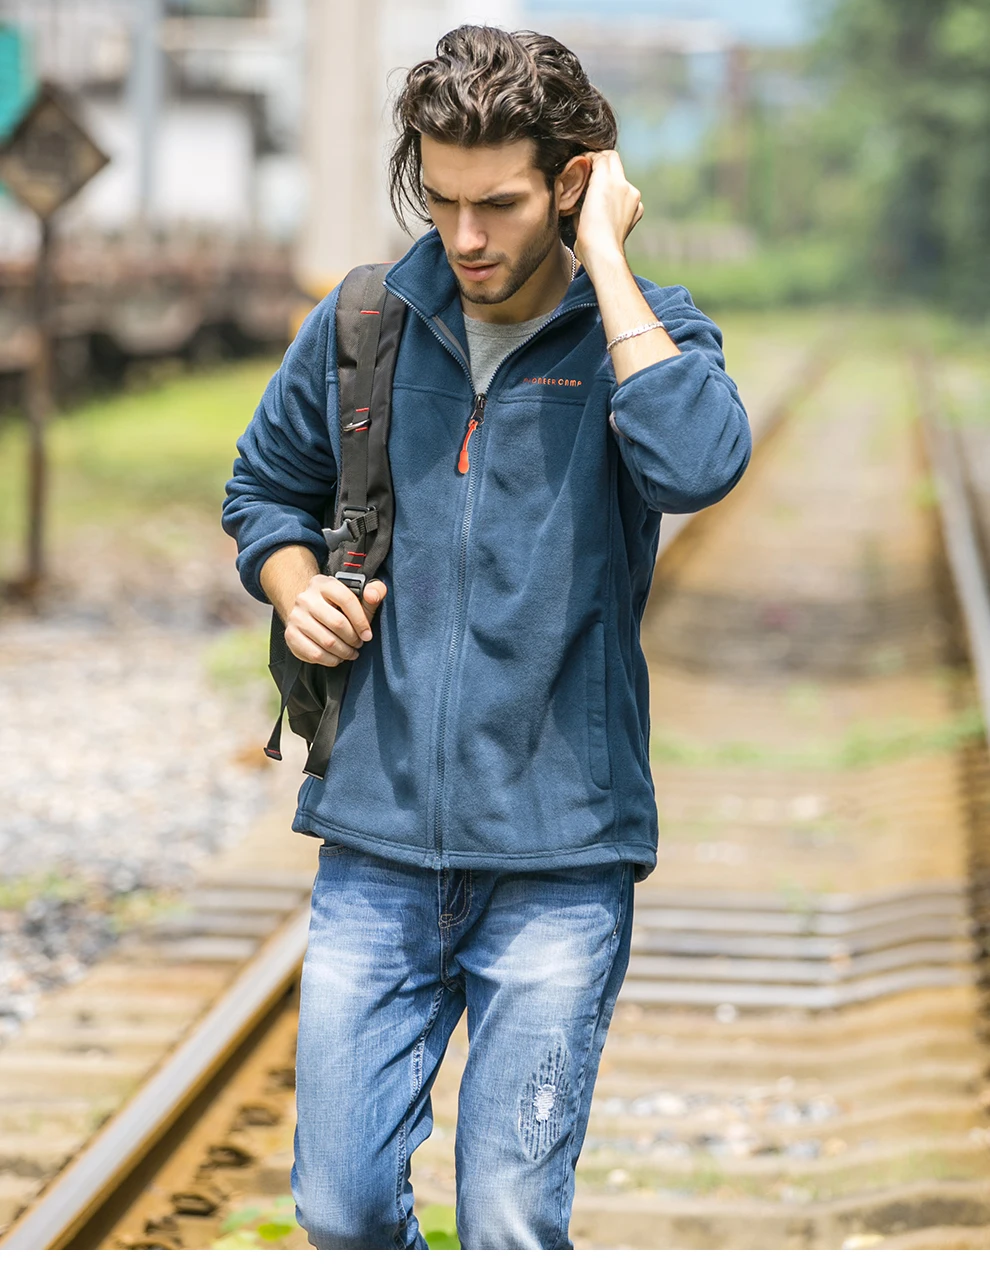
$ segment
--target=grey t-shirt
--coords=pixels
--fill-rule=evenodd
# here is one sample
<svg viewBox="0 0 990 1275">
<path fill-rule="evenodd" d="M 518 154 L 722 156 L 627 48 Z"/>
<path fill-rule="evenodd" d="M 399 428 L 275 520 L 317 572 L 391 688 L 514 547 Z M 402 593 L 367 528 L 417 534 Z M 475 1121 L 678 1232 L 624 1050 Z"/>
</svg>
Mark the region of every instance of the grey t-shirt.
<svg viewBox="0 0 990 1275">
<path fill-rule="evenodd" d="M 465 315 L 464 319 L 473 381 L 477 393 L 486 393 L 494 371 L 513 351 L 546 322 L 548 313 L 520 323 L 496 323 L 479 320 Z"/>
</svg>

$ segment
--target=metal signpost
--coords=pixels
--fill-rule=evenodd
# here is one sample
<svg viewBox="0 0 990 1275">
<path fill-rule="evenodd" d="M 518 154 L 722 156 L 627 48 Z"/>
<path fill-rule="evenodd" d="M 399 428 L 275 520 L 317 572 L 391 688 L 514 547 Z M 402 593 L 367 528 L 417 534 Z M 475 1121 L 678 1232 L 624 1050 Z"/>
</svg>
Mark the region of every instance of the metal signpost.
<svg viewBox="0 0 990 1275">
<path fill-rule="evenodd" d="M 54 286 L 52 252 L 52 215 L 110 161 L 77 120 L 71 108 L 53 87 L 44 83 L 23 117 L 0 149 L 0 181 L 40 218 L 41 237 L 35 273 L 34 306 L 36 348 L 27 380 L 25 403 L 29 424 L 27 553 L 25 576 L 13 586 L 15 592 L 28 596 L 35 593 L 44 575 L 44 526 L 47 480 L 44 430 L 53 410 L 53 318 Z"/>
</svg>

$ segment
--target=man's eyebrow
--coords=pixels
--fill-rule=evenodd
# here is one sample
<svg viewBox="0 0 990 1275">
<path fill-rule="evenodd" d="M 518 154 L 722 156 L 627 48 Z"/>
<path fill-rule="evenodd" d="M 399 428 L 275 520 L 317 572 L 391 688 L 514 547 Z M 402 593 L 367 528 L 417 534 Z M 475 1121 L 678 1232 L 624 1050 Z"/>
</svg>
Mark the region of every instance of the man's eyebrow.
<svg viewBox="0 0 990 1275">
<path fill-rule="evenodd" d="M 477 206 L 516 200 L 522 197 L 522 192 L 507 191 L 494 193 L 476 201 L 468 201 Z M 429 195 L 438 200 L 450 202 L 446 197 L 428 185 L 424 183 L 423 188 Z"/>
<path fill-rule="evenodd" d="M 522 192 L 507 191 L 503 192 L 493 193 L 478 201 L 471 201 L 477 204 L 485 204 L 515 200 L 522 198 Z"/>
</svg>

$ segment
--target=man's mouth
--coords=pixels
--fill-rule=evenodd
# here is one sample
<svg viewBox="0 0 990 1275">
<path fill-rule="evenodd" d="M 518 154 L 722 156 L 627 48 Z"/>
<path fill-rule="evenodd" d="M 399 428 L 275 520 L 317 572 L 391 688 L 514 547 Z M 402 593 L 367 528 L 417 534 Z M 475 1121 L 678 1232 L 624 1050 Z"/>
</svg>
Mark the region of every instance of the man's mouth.
<svg viewBox="0 0 990 1275">
<path fill-rule="evenodd" d="M 488 279 L 494 272 L 497 268 L 499 263 L 485 264 L 483 263 L 470 265 L 462 263 L 456 263 L 456 268 L 472 282 L 480 282 Z"/>
</svg>

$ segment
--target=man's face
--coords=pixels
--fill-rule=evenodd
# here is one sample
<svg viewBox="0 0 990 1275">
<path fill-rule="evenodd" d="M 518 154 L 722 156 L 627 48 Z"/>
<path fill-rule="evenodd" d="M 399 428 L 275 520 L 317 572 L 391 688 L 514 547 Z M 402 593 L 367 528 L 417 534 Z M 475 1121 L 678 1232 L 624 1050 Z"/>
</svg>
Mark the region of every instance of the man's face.
<svg viewBox="0 0 990 1275">
<path fill-rule="evenodd" d="M 421 137 L 423 179 L 429 213 L 440 236 L 461 293 L 469 302 L 479 305 L 500 304 L 515 294 L 543 261 L 558 240 L 558 213 L 544 176 L 534 165 L 534 145 L 527 139 L 493 146 L 464 147 Z"/>
</svg>

